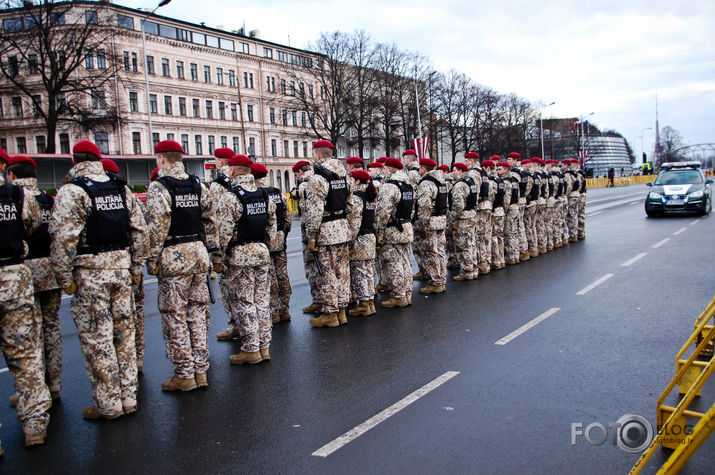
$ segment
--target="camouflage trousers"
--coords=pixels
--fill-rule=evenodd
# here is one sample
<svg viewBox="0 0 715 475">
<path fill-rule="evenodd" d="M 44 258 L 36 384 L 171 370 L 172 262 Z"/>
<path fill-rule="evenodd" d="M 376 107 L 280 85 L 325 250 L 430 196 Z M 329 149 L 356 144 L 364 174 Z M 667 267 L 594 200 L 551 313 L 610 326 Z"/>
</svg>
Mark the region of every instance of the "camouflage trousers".
<svg viewBox="0 0 715 475">
<path fill-rule="evenodd" d="M 526 217 L 526 203 L 523 199 L 519 199 L 519 218 L 518 225 L 519 247 L 519 252 L 528 252 L 528 242 L 526 234 L 526 227 L 525 223 L 527 218 Z"/>
<path fill-rule="evenodd" d="M 536 215 L 538 212 L 538 206 L 535 204 L 526 208 L 524 218 L 524 223 L 527 245 L 527 251 L 532 257 L 538 254 L 537 240 L 536 235 Z"/>
<path fill-rule="evenodd" d="M 546 203 L 538 203 L 537 206 L 537 210 L 535 224 L 535 229 L 538 252 L 542 254 L 546 252 L 547 248 L 547 244 L 546 225 L 545 221 L 546 209 Z"/>
<path fill-rule="evenodd" d="M 40 334 L 43 350 L 43 357 L 45 372 L 45 380 L 51 392 L 59 392 L 61 388 L 62 356 L 62 335 L 60 326 L 59 313 L 61 302 L 62 291 L 58 289 L 35 292 L 35 302 L 37 307 L 40 311 L 42 319 L 42 330 Z"/>
<path fill-rule="evenodd" d="M 451 227 L 450 223 L 448 223 L 448 227 L 445 231 L 446 243 L 447 267 L 449 269 L 458 269 L 461 267 L 459 261 L 459 252 L 456 245 L 455 239 L 454 232 Z"/>
<path fill-rule="evenodd" d="M 219 282 L 219 288 L 221 293 L 222 303 L 225 312 L 228 318 L 227 332 L 228 332 L 235 336 L 238 336 L 238 332 L 234 323 L 231 317 L 231 310 L 232 306 L 231 295 L 229 287 L 229 283 L 230 283 L 228 274 L 225 273 L 221 275 Z"/>
<path fill-rule="evenodd" d="M 24 264 L 3 267 L 0 276 L 0 345 L 9 370 L 14 379 L 14 389 L 19 398 L 16 408 L 18 420 L 21 422 L 24 432 L 28 434 L 39 434 L 45 430 L 49 422 L 49 416 L 47 412 L 51 405 L 50 393 L 46 384 L 42 358 L 41 333 L 41 317 L 33 299 L 33 281 L 29 270 Z"/>
<path fill-rule="evenodd" d="M 350 293 L 349 242 L 325 246 L 319 246 L 318 259 L 322 268 L 322 274 L 316 275 L 316 286 L 318 294 L 318 300 L 322 305 L 322 313 L 334 313 L 348 306 Z"/>
<path fill-rule="evenodd" d="M 468 279 L 473 279 L 478 277 L 478 268 L 476 255 L 477 251 L 476 241 L 477 241 L 476 231 L 473 219 L 460 219 L 456 221 L 456 229 L 452 231 L 453 244 L 454 248 L 454 260 L 456 265 L 459 270 L 459 274 Z"/>
<path fill-rule="evenodd" d="M 162 325 L 167 357 L 172 362 L 176 376 L 186 379 L 194 377 L 195 373 L 205 373 L 209 368 L 209 351 L 207 345 L 207 338 L 206 315 L 209 305 L 209 293 L 206 281 L 206 274 L 201 273 L 186 275 L 159 278 L 158 308 L 162 316 Z"/>
<path fill-rule="evenodd" d="M 145 353 L 145 326 L 144 303 L 145 296 L 143 274 L 140 274 L 140 280 L 139 284 L 132 284 L 133 299 L 134 305 L 134 313 L 135 339 L 136 357 L 137 365 L 142 365 Z"/>
<path fill-rule="evenodd" d="M 399 244 L 391 243 L 387 243 L 378 247 L 378 253 L 380 254 L 384 267 L 387 280 L 391 288 L 391 296 L 398 299 L 402 299 L 411 300 L 413 289 L 412 268 L 410 256 L 410 247 L 409 243 Z"/>
<path fill-rule="evenodd" d="M 585 211 L 587 199 L 586 193 L 581 193 L 579 197 L 578 212 L 578 229 L 577 238 L 581 239 L 585 238 Z"/>
<path fill-rule="evenodd" d="M 287 255 L 285 250 L 270 253 L 271 258 L 270 275 L 271 279 L 270 294 L 270 315 L 279 315 L 283 313 L 289 312 L 290 303 L 290 299 L 292 291 L 287 268 Z"/>
<path fill-rule="evenodd" d="M 74 268 L 73 279 L 77 285 L 78 289 L 72 300 L 70 311 L 77 327 L 82 352 L 93 392 L 95 404 L 101 414 L 111 414 L 127 406 L 136 406 L 137 372 L 132 294 L 129 269 L 98 269 Z"/>
<path fill-rule="evenodd" d="M 555 204 L 552 197 L 550 198 L 544 211 L 543 216 L 545 228 L 546 238 L 546 250 L 549 251 L 553 250 L 554 246 L 554 232 L 555 226 L 554 221 L 555 211 Z"/>
<path fill-rule="evenodd" d="M 387 276 L 385 271 L 385 267 L 383 263 L 379 253 L 377 251 L 374 260 L 375 273 L 376 279 L 379 284 L 387 285 L 389 281 L 388 282 Z"/>
<path fill-rule="evenodd" d="M 491 264 L 493 268 L 500 268 L 505 265 L 504 246 L 504 237 L 505 217 L 503 214 L 499 215 L 492 214 L 492 221 Z"/>
<path fill-rule="evenodd" d="M 518 203 L 509 206 L 506 211 L 504 232 L 505 240 L 505 260 L 511 264 L 519 263 L 520 245 L 520 232 L 519 226 L 521 219 Z"/>
<path fill-rule="evenodd" d="M 270 265 L 252 267 L 238 266 L 229 266 L 227 274 L 229 279 L 229 290 L 231 294 L 231 318 L 237 330 L 241 343 L 241 350 L 245 352 L 253 352 L 269 348 L 272 335 L 272 323 L 270 311 L 271 274 Z"/>
<path fill-rule="evenodd" d="M 317 277 L 319 275 L 317 267 L 315 263 L 314 253 L 308 249 L 307 244 L 303 244 L 303 258 L 306 277 L 310 288 L 311 297 L 314 303 L 322 303 L 320 299 L 321 296 L 316 283 Z"/>
<path fill-rule="evenodd" d="M 477 226 L 476 226 L 478 257 L 477 255 L 479 272 L 485 274 L 489 272 L 491 267 L 491 237 L 492 231 L 491 214 L 492 214 L 491 210 L 477 210 Z"/>
<path fill-rule="evenodd" d="M 568 235 L 569 239 L 573 239 L 577 238 L 578 234 L 578 211 L 579 197 L 571 197 L 571 195 L 568 199 L 568 208 L 567 221 Z"/>
<path fill-rule="evenodd" d="M 557 201 L 556 209 L 555 213 L 557 214 L 556 218 L 557 226 L 556 236 L 557 242 L 563 243 L 568 240 L 568 229 L 566 223 L 568 208 L 568 199 L 565 197 L 560 197 Z"/>
<path fill-rule="evenodd" d="M 421 241 L 421 249 L 423 260 L 424 270 L 422 271 L 428 279 L 430 284 L 435 285 L 445 285 L 446 281 L 446 257 L 445 253 L 446 245 L 446 239 L 444 230 L 424 232 Z"/>
<path fill-rule="evenodd" d="M 373 264 L 374 260 L 350 260 L 350 273 L 351 291 L 355 296 L 356 300 L 362 302 L 374 299 L 375 283 L 375 270 Z"/>
<path fill-rule="evenodd" d="M 426 251 L 427 243 L 425 243 L 425 239 L 418 236 L 422 232 L 415 230 L 415 234 L 414 239 L 412 243 L 412 251 L 418 268 L 418 272 L 423 274 L 423 276 L 427 274 L 425 270 Z"/>
</svg>

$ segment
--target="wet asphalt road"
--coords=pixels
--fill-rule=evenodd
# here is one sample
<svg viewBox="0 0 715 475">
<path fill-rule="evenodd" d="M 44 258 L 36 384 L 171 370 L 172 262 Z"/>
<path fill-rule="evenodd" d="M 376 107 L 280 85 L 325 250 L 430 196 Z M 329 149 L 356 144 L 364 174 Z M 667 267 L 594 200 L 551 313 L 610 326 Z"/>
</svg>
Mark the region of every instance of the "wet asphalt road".
<svg viewBox="0 0 715 475">
<path fill-rule="evenodd" d="M 690 334 L 695 319 L 713 297 L 714 219 L 689 216 L 646 219 L 643 210 L 645 185 L 589 191 L 587 239 L 471 282 L 448 282 L 446 294 L 426 298 L 415 291 L 412 307 L 398 310 L 379 309 L 375 317 L 351 318 L 349 324 L 335 329 L 312 329 L 299 309 L 311 302 L 302 269 L 297 224 L 289 239 L 289 270 L 294 286 L 291 304 L 293 320 L 274 327 L 270 362 L 250 367 L 230 366 L 227 356 L 240 350 L 237 342 L 216 342 L 215 334 L 224 329 L 227 320 L 220 302 L 212 306 L 210 388 L 181 394 L 161 393 L 160 381 L 171 376 L 171 366 L 166 358 L 156 304 L 156 281 L 148 276 L 146 304 L 147 354 L 140 382 L 138 413 L 113 421 L 87 422 L 81 418 L 81 409 L 93 403 L 67 298 L 62 305 L 64 364 L 62 400 L 52 408 L 48 440 L 43 447 L 24 449 L 20 425 L 7 401 L 12 392 L 11 374 L 0 372 L 0 435 L 5 452 L 0 468 L 3 473 L 167 473 L 184 472 L 393 473 L 626 473 L 639 457 L 624 452 L 613 443 L 613 433 L 603 445 L 592 446 L 581 436 L 571 445 L 571 423 L 612 423 L 626 413 L 644 414 L 654 424 L 656 399 L 673 374 L 675 354 Z M 434 381 L 442 383 L 387 419 L 325 457 L 310 454 Z M 709 439 L 686 468 L 685 473 L 711 473 L 715 443 Z M 549 316 L 505 344 L 494 344 L 543 314 Z M 696 410 L 706 410 L 715 398 L 715 383 L 710 381 Z M 665 451 L 653 457 L 662 463 Z M 601 284 L 582 292 L 599 279 Z"/>
</svg>

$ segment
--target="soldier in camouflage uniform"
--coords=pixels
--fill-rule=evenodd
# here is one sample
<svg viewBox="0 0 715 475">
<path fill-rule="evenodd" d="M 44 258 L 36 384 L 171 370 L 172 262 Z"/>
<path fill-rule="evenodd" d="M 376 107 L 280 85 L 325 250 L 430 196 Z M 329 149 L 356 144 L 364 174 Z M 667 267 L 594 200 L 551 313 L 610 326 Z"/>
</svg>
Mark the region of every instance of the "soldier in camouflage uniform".
<svg viewBox="0 0 715 475">
<path fill-rule="evenodd" d="M 524 222 L 528 253 L 530 257 L 536 257 L 539 255 L 538 248 L 538 239 L 536 231 L 536 222 L 538 210 L 538 198 L 540 189 L 537 181 L 534 176 L 531 165 L 531 159 L 526 159 L 521 161 L 521 165 L 527 175 L 527 196 Z"/>
<path fill-rule="evenodd" d="M 571 174 L 567 172 L 567 171 L 570 166 L 570 159 L 564 159 L 560 164 L 560 169 L 563 180 L 561 200 L 562 211 L 560 219 L 561 219 L 562 245 L 568 245 L 569 241 L 568 226 L 568 217 L 569 195 L 573 186 L 573 178 Z"/>
<path fill-rule="evenodd" d="M 415 192 L 410 180 L 404 171 L 402 163 L 394 158 L 388 158 L 385 162 L 385 179 L 379 191 L 376 209 L 375 226 L 377 245 L 388 281 L 391 287 L 391 297 L 380 304 L 387 308 L 398 307 L 405 307 L 411 304 L 413 285 L 410 251 L 410 244 L 413 238 L 413 231 L 411 222 L 414 211 Z"/>
<path fill-rule="evenodd" d="M 131 283 L 138 282 L 147 250 L 146 224 L 137 199 L 123 181 L 111 178 L 106 174 L 100 161 L 101 155 L 96 145 L 88 141 L 79 141 L 73 149 L 73 167 L 68 174 L 69 182 L 59 189 L 50 222 L 52 264 L 57 282 L 68 294 L 75 294 L 69 309 L 77 326 L 81 349 L 92 388 L 95 405 L 82 410 L 83 417 L 90 419 L 104 418 L 111 419 L 136 411 L 137 374 L 134 319 Z"/>
<path fill-rule="evenodd" d="M 449 255 L 455 262 L 460 272 L 452 277 L 456 281 L 472 280 L 478 278 L 478 269 L 474 255 L 477 251 L 475 223 L 479 189 L 468 173 L 468 168 L 465 163 L 457 162 L 454 166 L 454 183 L 450 191 L 449 200 L 450 205 L 447 217 L 448 225 L 451 229 L 454 240 L 454 253 Z"/>
<path fill-rule="evenodd" d="M 492 233 L 492 222 L 491 218 L 493 203 L 496 196 L 497 188 L 496 182 L 489 179 L 489 176 L 480 163 L 475 163 L 471 170 L 478 172 L 482 177 L 482 193 L 480 193 L 480 201 L 478 206 L 477 217 L 478 222 L 477 226 L 477 230 L 479 253 L 479 270 L 480 274 L 487 274 L 491 271 L 492 253 L 491 249 Z M 483 194 L 486 189 L 486 195 Z"/>
<path fill-rule="evenodd" d="M 510 197 L 510 191 L 509 182 L 502 179 L 497 172 L 495 164 L 500 163 L 501 156 L 497 155 L 493 155 L 489 161 L 482 162 L 482 166 L 488 174 L 490 182 L 495 183 L 497 191 L 494 198 L 491 219 L 492 223 L 491 244 L 491 268 L 497 270 L 505 268 L 504 249 L 505 203 L 509 203 Z"/>
<path fill-rule="evenodd" d="M 231 191 L 223 196 L 218 208 L 220 250 L 213 257 L 214 263 L 227 263 L 225 270 L 231 296 L 231 318 L 237 330 L 241 344 L 241 351 L 229 357 L 231 364 L 254 364 L 270 360 L 269 346 L 271 341 L 272 327 L 270 312 L 270 276 L 271 258 L 268 244 L 275 242 L 277 236 L 276 207 L 266 190 L 257 187 L 251 171 L 251 160 L 243 155 L 234 155 L 228 162 L 231 181 Z"/>
<path fill-rule="evenodd" d="M 520 193 L 520 186 L 521 178 L 518 172 L 512 169 L 512 164 L 508 161 L 498 163 L 498 173 L 502 179 L 509 182 L 510 192 L 510 196 L 509 201 L 504 203 L 505 211 L 505 225 L 504 229 L 505 251 L 505 262 L 509 265 L 514 265 L 519 263 L 520 259 L 519 236 L 520 209 L 519 205 Z M 507 170 L 502 170 L 505 163 Z"/>
<path fill-rule="evenodd" d="M 442 293 L 446 291 L 446 240 L 445 236 L 446 216 L 448 209 L 448 190 L 441 171 L 436 169 L 437 165 L 432 159 L 424 158 L 419 160 L 419 172 L 422 177 L 417 188 L 417 203 L 414 226 L 415 234 L 419 235 L 422 242 L 423 272 L 428 281 L 428 285 L 420 289 L 420 293 L 425 294 Z"/>
<path fill-rule="evenodd" d="M 368 173 L 370 174 L 373 185 L 378 189 L 382 183 L 383 179 L 383 171 L 384 165 L 380 162 L 376 162 L 368 164 Z"/>
<path fill-rule="evenodd" d="M 488 180 L 483 176 L 481 168 L 479 167 L 480 161 L 480 157 L 478 153 L 474 152 L 467 152 L 465 155 L 465 163 L 469 169 L 468 175 L 472 180 L 479 191 L 477 207 L 475 211 L 475 217 L 473 225 L 476 239 L 476 246 L 473 253 L 474 264 L 477 269 L 484 268 L 481 265 L 481 260 L 479 246 L 480 239 L 483 239 L 483 232 L 484 234 L 483 224 L 484 212 L 480 220 L 479 209 L 481 201 L 487 199 L 489 190 Z"/>
<path fill-rule="evenodd" d="M 42 330 L 40 334 L 43 351 L 45 378 L 53 399 L 60 398 L 62 355 L 62 337 L 59 316 L 61 301 L 61 291 L 52 271 L 49 258 L 51 239 L 49 232 L 49 223 L 54 200 L 51 196 L 39 190 L 37 186 L 36 165 L 33 159 L 16 155 L 11 161 L 6 171 L 8 182 L 23 188 L 24 194 L 35 199 L 39 206 L 42 219 L 40 227 L 33 233 L 26 235 L 25 239 L 30 250 L 25 258 L 25 264 L 31 272 L 33 278 L 34 298 L 42 317 Z M 16 401 L 17 396 L 12 396 L 11 403 Z"/>
<path fill-rule="evenodd" d="M 348 175 L 352 173 L 352 171 L 357 170 L 363 170 L 364 165 L 364 161 L 362 158 L 355 156 L 349 157 L 346 161 L 347 167 L 347 171 Z"/>
<path fill-rule="evenodd" d="M 575 170 L 579 177 L 579 193 L 578 212 L 577 239 L 580 240 L 585 239 L 585 211 L 587 199 L 587 184 L 585 172 L 581 168 L 578 160 L 572 160 L 572 163 Z"/>
<path fill-rule="evenodd" d="M 580 176 L 573 162 L 579 162 L 575 159 L 568 159 L 568 167 L 565 171 L 569 178 L 568 197 L 568 210 L 567 217 L 568 239 L 569 242 L 576 242 L 578 239 L 578 209 L 580 198 L 580 191 L 581 187 Z"/>
<path fill-rule="evenodd" d="M 376 311 L 374 304 L 375 276 L 375 253 L 376 247 L 374 225 L 375 210 L 377 191 L 373 184 L 369 174 L 363 170 L 354 170 L 351 175 L 353 179 L 353 191 L 349 199 L 347 210 L 347 217 L 351 232 L 352 242 L 350 253 L 350 273 L 351 287 L 359 304 L 348 312 L 350 316 L 365 316 L 374 315 Z"/>
<path fill-rule="evenodd" d="M 546 204 L 548 196 L 548 188 L 547 177 L 543 170 L 544 160 L 539 157 L 532 157 L 530 166 L 538 191 L 537 208 L 534 225 L 537 250 L 541 255 L 547 253 L 547 241 L 545 221 L 544 217 L 546 213 Z"/>
<path fill-rule="evenodd" d="M 544 218 L 544 222 L 546 230 L 547 242 L 547 251 L 553 250 L 555 246 L 554 238 L 555 234 L 556 206 L 556 196 L 558 189 L 559 179 L 553 169 L 553 164 L 558 162 L 552 159 L 550 159 L 545 161 L 545 173 L 547 181 L 548 192 L 548 196 Z"/>
<path fill-rule="evenodd" d="M 407 175 L 411 184 L 416 193 L 419 182 L 421 178 L 418 163 L 418 156 L 415 150 L 409 149 L 404 151 L 402 161 L 404 167 L 404 171 Z M 420 233 L 415 232 L 412 244 L 413 253 L 418 270 L 413 276 L 413 280 L 423 280 L 427 278 L 424 268 L 424 256 L 426 244 L 422 238 Z"/>
<path fill-rule="evenodd" d="M 316 264 L 316 258 L 312 250 L 308 249 L 308 240 L 306 232 L 306 221 L 307 217 L 305 210 L 307 207 L 307 195 L 306 190 L 308 181 L 313 174 L 312 164 L 309 161 L 303 160 L 298 162 L 292 167 L 298 181 L 298 207 L 301 220 L 301 236 L 303 248 L 303 258 L 306 277 L 309 284 L 312 299 L 312 303 L 308 306 L 302 309 L 303 313 L 311 314 L 320 312 L 322 305 L 316 281 L 319 274 Z"/>
<path fill-rule="evenodd" d="M 286 240 L 292 225 L 292 217 L 284 194 L 277 188 L 270 186 L 267 176 L 269 172 L 263 164 L 253 163 L 251 167 L 251 173 L 256 181 L 256 185 L 266 191 L 276 208 L 276 216 L 277 226 L 275 238 L 267 243 L 270 251 L 271 263 L 270 272 L 271 276 L 270 309 L 271 319 L 274 324 L 283 321 L 288 321 L 292 318 L 289 311 L 290 303 L 290 297 L 292 292 L 287 267 Z"/>
<path fill-rule="evenodd" d="M 210 266 L 209 253 L 218 251 L 217 226 L 210 194 L 198 178 L 187 174 L 183 162 L 183 150 L 178 142 L 167 140 L 154 146 L 160 176 L 149 187 L 147 201 L 147 222 L 150 239 L 150 248 L 147 263 L 148 274 L 159 276 L 158 307 L 162 317 L 162 325 L 167 355 L 174 368 L 174 375 L 160 384 L 165 391 L 187 391 L 208 386 L 206 374 L 209 368 L 209 352 L 206 339 L 207 333 L 206 315 L 209 307 L 209 295 L 206 277 Z"/>
<path fill-rule="evenodd" d="M 372 182 L 379 194 L 380 187 L 384 181 L 384 163 L 379 160 L 386 159 L 386 157 L 382 157 L 375 162 L 368 165 L 368 171 L 371 177 Z M 389 289 L 389 287 L 385 272 L 385 267 L 381 264 L 380 254 L 376 249 L 374 262 L 375 272 L 375 278 L 377 282 L 375 292 Z"/>
<path fill-rule="evenodd" d="M 332 143 L 326 140 L 319 140 L 312 145 L 315 159 L 314 172 L 306 185 L 305 230 L 309 250 L 316 254 L 320 269 L 316 278 L 316 289 L 322 306 L 320 317 L 310 319 L 311 326 L 320 327 L 333 327 L 347 323 L 346 309 L 350 296 L 349 243 L 351 239 L 350 230 L 346 217 L 346 209 L 349 197 L 351 184 L 347 181 L 345 169 L 339 160 L 332 158 L 334 147 Z"/>
<path fill-rule="evenodd" d="M 529 260 L 530 256 L 528 250 L 528 243 L 526 235 L 526 207 L 533 183 L 533 179 L 530 182 L 528 173 L 521 164 L 521 155 L 517 152 L 510 152 L 507 158 L 507 161 L 511 167 L 512 176 L 519 179 L 519 228 L 518 232 L 519 240 L 519 261 Z"/>
<path fill-rule="evenodd" d="M 13 376 L 15 393 L 18 397 L 17 416 L 23 428 L 26 446 L 43 444 L 49 420 L 48 410 L 51 405 L 51 396 L 46 384 L 42 358 L 41 327 L 41 317 L 33 299 L 33 279 L 27 266 L 22 263 L 26 251 L 22 235 L 34 233 L 41 224 L 41 214 L 38 203 L 30 193 L 24 193 L 21 187 L 3 183 L 0 187 L 0 280 L 0 345 L 9 370 Z"/>
</svg>

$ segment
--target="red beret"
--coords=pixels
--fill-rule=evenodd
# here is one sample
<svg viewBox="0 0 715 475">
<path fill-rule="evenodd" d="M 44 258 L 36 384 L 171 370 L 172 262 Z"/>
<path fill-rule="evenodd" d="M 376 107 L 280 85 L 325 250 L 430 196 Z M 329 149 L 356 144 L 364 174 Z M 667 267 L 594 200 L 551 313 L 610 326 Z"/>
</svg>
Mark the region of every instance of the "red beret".
<svg viewBox="0 0 715 475">
<path fill-rule="evenodd" d="M 0 148 L 0 160 L 2 160 L 6 162 L 7 163 L 9 162 L 10 158 L 6 151 L 1 147 Z"/>
<path fill-rule="evenodd" d="M 372 178 L 371 177 L 367 171 L 363 170 L 355 170 L 351 172 L 352 177 L 359 179 L 365 180 L 369 180 Z"/>
<path fill-rule="evenodd" d="M 531 160 L 529 159 L 524 159 L 520 161 L 521 165 L 523 165 L 531 163 Z"/>
<path fill-rule="evenodd" d="M 385 165 L 381 162 L 373 162 L 375 163 L 370 163 L 368 166 L 368 168 L 383 168 L 384 166 Z"/>
<path fill-rule="evenodd" d="M 445 164 L 438 166 L 439 171 L 440 170 L 445 171 L 449 171 L 449 166 Z"/>
<path fill-rule="evenodd" d="M 417 156 L 417 152 L 415 150 L 411 149 L 408 149 L 403 152 L 402 156 L 413 155 Z"/>
<path fill-rule="evenodd" d="M 564 163 L 568 164 L 573 163 L 573 159 L 567 158 L 562 161 L 562 163 Z"/>
<path fill-rule="evenodd" d="M 101 161 L 104 171 L 112 172 L 118 174 L 120 173 L 118 166 L 113 160 L 105 158 L 103 158 L 99 161 Z"/>
<path fill-rule="evenodd" d="M 494 161 L 496 163 L 502 160 L 500 155 L 492 155 L 490 158 L 490 160 Z"/>
<path fill-rule="evenodd" d="M 215 150 L 214 155 L 216 158 L 223 159 L 229 159 L 236 153 L 231 149 L 226 147 L 222 147 Z"/>
<path fill-rule="evenodd" d="M 8 165 L 13 165 L 19 163 L 27 163 L 31 165 L 35 168 L 37 168 L 36 162 L 31 158 L 23 155 L 17 155 L 13 157 L 11 157 L 8 161 Z"/>
<path fill-rule="evenodd" d="M 395 158 L 390 157 L 385 160 L 384 165 L 390 167 L 392 167 L 398 169 L 403 169 L 403 165 L 401 161 L 400 160 Z"/>
<path fill-rule="evenodd" d="M 434 168 L 437 167 L 437 163 L 433 160 L 430 158 L 424 158 L 419 160 L 419 165 L 422 166 L 430 167 Z"/>
<path fill-rule="evenodd" d="M 150 181 L 152 181 L 152 182 L 156 180 L 158 176 L 159 168 L 157 167 L 151 172 L 150 177 Z"/>
<path fill-rule="evenodd" d="M 302 161 L 298 161 L 292 168 L 292 170 L 294 173 L 296 172 L 301 168 L 305 166 L 310 166 L 310 162 L 305 160 L 300 160 Z"/>
<path fill-rule="evenodd" d="M 377 159 L 376 162 L 381 163 L 383 163 L 384 164 L 389 157 L 381 157 Z"/>
<path fill-rule="evenodd" d="M 495 167 L 495 165 L 494 161 L 490 160 L 485 160 L 481 162 L 481 166 L 484 167 Z"/>
<path fill-rule="evenodd" d="M 465 155 L 465 159 L 479 159 L 480 157 L 478 153 L 474 152 L 467 152 Z"/>
<path fill-rule="evenodd" d="M 521 159 L 521 155 L 519 153 L 515 152 L 512 152 L 508 154 L 508 158 Z"/>
<path fill-rule="evenodd" d="M 84 152 L 92 154 L 101 159 L 101 154 L 97 146 L 93 143 L 87 140 L 84 140 L 77 142 L 73 148 L 73 153 L 80 152 Z"/>
<path fill-rule="evenodd" d="M 539 164 L 543 163 L 543 160 L 541 158 L 534 156 L 536 157 L 532 157 L 531 160 L 532 163 L 539 163 Z"/>
<path fill-rule="evenodd" d="M 497 162 L 497 167 L 501 167 L 510 168 L 510 164 L 508 162 L 502 161 L 498 163 Z"/>
<path fill-rule="evenodd" d="M 358 157 L 351 157 L 347 159 L 347 164 L 363 164 L 364 162 L 364 160 L 362 158 Z"/>
<path fill-rule="evenodd" d="M 452 165 L 454 169 L 458 169 L 464 171 L 468 171 L 468 167 L 465 163 L 461 162 L 456 162 Z"/>
<path fill-rule="evenodd" d="M 177 152 L 184 153 L 183 149 L 179 143 L 175 141 L 171 140 L 165 140 L 158 143 L 154 148 L 155 153 Z"/>
<path fill-rule="evenodd" d="M 319 140 L 315 142 L 312 144 L 313 149 L 320 148 L 329 148 L 334 150 L 334 146 L 330 141 L 326 140 Z"/>
<path fill-rule="evenodd" d="M 252 162 L 246 155 L 236 154 L 231 157 L 228 161 L 228 166 L 242 166 L 251 167 Z"/>
<path fill-rule="evenodd" d="M 262 164 L 258 163 L 253 163 L 250 167 L 251 174 L 255 176 L 254 177 L 258 178 L 262 178 L 262 177 L 267 175 L 268 171 L 266 167 Z"/>
</svg>

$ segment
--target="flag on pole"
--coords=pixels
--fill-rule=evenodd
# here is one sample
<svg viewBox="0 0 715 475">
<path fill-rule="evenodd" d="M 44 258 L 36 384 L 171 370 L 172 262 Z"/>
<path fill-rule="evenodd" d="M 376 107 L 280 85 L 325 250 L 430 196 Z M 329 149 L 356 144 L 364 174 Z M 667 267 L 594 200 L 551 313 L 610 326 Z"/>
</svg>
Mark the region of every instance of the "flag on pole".
<svg viewBox="0 0 715 475">
<path fill-rule="evenodd" d="M 429 157 L 429 143 L 430 137 L 424 137 L 422 138 L 416 138 L 412 140 L 413 146 L 418 155 L 419 160 L 420 159 Z"/>
<path fill-rule="evenodd" d="M 581 127 L 582 125 L 577 119 L 573 124 L 570 130 L 571 130 L 572 133 L 578 129 L 578 127 Z"/>
</svg>

